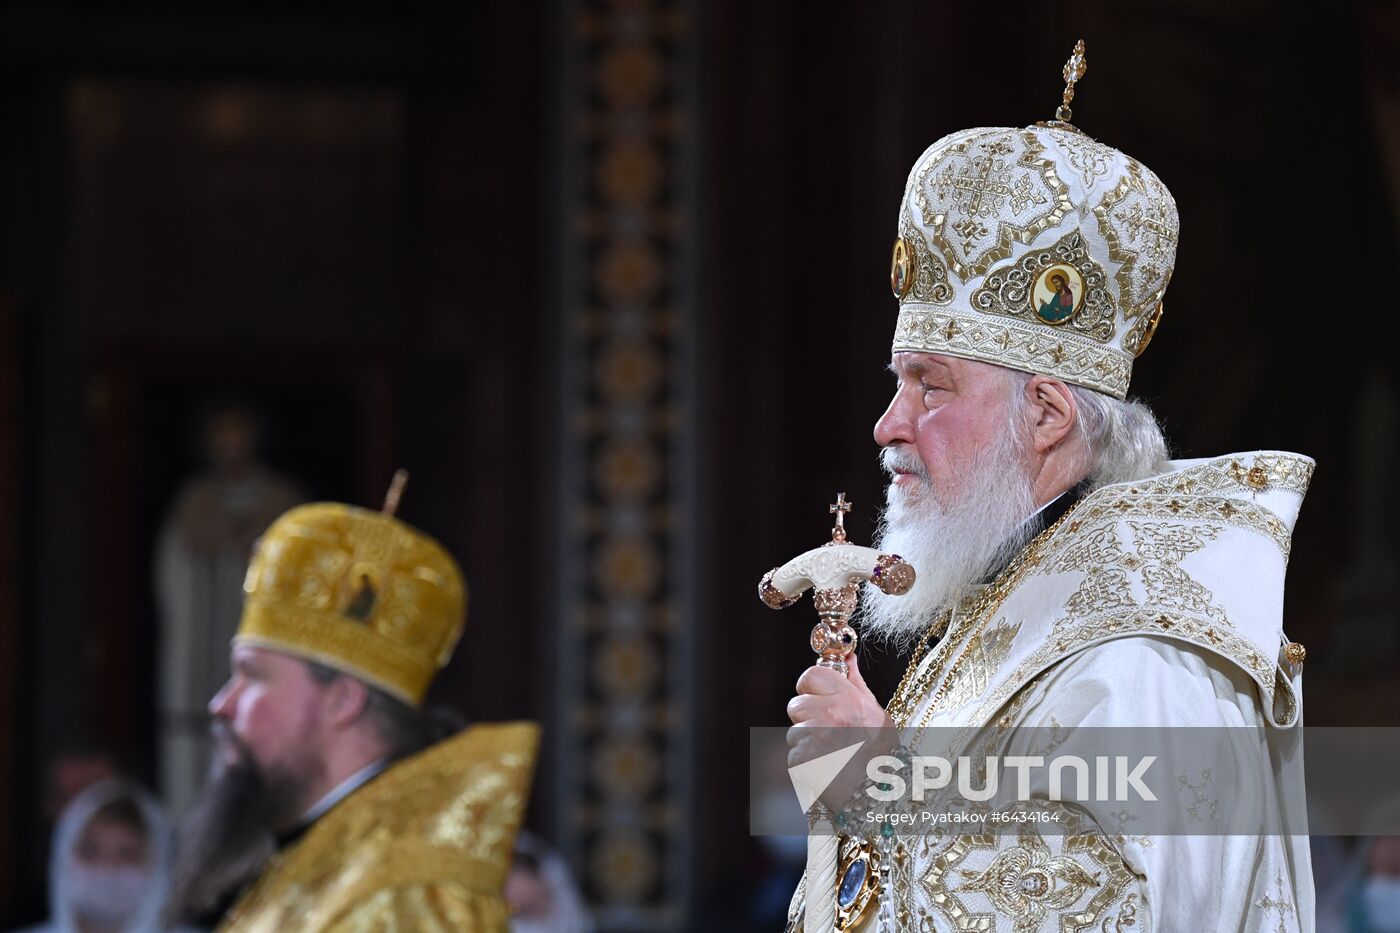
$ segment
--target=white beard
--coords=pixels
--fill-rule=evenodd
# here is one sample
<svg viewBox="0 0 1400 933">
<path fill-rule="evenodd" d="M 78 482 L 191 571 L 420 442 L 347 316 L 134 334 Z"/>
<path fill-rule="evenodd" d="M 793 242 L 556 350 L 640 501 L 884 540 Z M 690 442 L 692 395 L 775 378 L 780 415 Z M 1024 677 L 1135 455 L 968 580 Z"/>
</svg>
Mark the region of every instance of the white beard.
<svg viewBox="0 0 1400 933">
<path fill-rule="evenodd" d="M 896 468 L 917 474 L 922 484 L 909 492 L 891 483 L 887 488 L 887 501 L 875 543 L 880 552 L 898 554 L 915 567 L 916 585 L 904 596 L 888 596 L 868 583 L 862 591 L 860 614 L 862 637 L 873 636 L 902 652 L 942 611 L 956 604 L 969 590 L 999 568 L 1025 545 L 1037 528 L 1027 520 L 1036 512 L 1031 479 L 1025 466 L 1024 443 L 1009 430 L 981 452 L 961 473 L 962 486 L 956 503 L 947 508 L 935 496 L 927 473 L 912 445 L 904 444 L 882 450 L 882 464 L 891 475 Z"/>
</svg>

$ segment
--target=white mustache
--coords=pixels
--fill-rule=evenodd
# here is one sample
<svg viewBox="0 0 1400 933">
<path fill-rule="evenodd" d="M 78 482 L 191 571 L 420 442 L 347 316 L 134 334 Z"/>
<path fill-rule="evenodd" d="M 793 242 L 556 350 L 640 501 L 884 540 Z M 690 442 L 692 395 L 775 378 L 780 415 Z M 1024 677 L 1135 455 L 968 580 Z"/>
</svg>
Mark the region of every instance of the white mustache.
<svg viewBox="0 0 1400 933">
<path fill-rule="evenodd" d="M 906 445 L 902 444 L 883 448 L 880 455 L 881 466 L 892 479 L 899 473 L 908 473 L 918 476 L 924 483 L 928 483 L 930 479 L 929 473 L 916 452 Z"/>
</svg>

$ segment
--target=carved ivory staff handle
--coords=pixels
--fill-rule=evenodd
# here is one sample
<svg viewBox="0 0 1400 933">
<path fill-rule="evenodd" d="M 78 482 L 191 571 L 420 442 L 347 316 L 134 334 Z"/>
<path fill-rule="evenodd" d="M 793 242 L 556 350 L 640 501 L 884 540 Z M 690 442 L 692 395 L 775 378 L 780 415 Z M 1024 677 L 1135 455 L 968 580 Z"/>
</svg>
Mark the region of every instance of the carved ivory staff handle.
<svg viewBox="0 0 1400 933">
<path fill-rule="evenodd" d="M 815 664 L 847 673 L 846 655 L 855 650 L 859 638 L 848 622 L 855 608 L 860 584 L 868 581 L 889 595 L 903 595 L 915 582 L 915 569 L 898 555 L 886 554 L 846 541 L 842 512 L 838 511 L 832 541 L 802 554 L 765 574 L 758 586 L 760 599 L 771 608 L 783 609 L 798 601 L 807 588 L 814 589 L 814 603 L 820 620 L 811 632 L 811 648 L 820 656 Z M 849 505 L 842 494 L 833 510 Z"/>
<path fill-rule="evenodd" d="M 868 547 L 834 542 L 808 551 L 765 575 L 759 585 L 760 599 L 771 608 L 782 609 L 795 603 L 808 588 L 814 589 L 813 601 L 820 620 L 811 632 L 811 648 L 820 656 L 815 664 L 847 673 L 846 655 L 855 650 L 859 638 L 848 622 L 856 607 L 860 583 L 868 581 L 889 595 L 903 595 L 914 585 L 915 569 L 897 555 L 883 554 Z"/>
</svg>

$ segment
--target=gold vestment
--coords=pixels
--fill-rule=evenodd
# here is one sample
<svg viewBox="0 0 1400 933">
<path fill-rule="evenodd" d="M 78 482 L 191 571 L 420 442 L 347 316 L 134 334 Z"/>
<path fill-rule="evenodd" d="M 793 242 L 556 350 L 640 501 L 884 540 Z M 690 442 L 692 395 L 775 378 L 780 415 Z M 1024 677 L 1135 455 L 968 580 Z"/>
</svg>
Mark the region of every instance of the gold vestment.
<svg viewBox="0 0 1400 933">
<path fill-rule="evenodd" d="M 292 845 L 277 854 L 219 927 L 226 933 L 389 931 L 465 931 L 471 933 L 508 930 L 503 890 L 517 831 L 527 802 L 539 730 L 533 723 L 488 723 L 475 726 L 393 766 L 332 808 Z"/>
</svg>

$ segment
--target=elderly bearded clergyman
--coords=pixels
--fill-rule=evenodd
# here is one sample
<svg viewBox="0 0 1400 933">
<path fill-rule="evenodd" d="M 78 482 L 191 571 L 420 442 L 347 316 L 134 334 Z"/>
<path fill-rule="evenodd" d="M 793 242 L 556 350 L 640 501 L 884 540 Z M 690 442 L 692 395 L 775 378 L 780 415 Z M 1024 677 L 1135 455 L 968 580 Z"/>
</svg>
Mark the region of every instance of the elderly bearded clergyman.
<svg viewBox="0 0 1400 933">
<path fill-rule="evenodd" d="M 983 727 L 1190 726 L 1255 727 L 1265 760 L 1278 736 L 1299 722 L 1302 650 L 1281 632 L 1283 581 L 1293 524 L 1312 472 L 1312 460 L 1288 453 L 1260 452 L 1169 463 L 1162 433 L 1148 407 L 1126 399 L 1131 367 L 1153 336 L 1174 262 L 1179 223 L 1175 201 L 1153 171 L 1069 125 L 1068 90 L 1057 120 L 1020 129 L 988 128 L 958 132 L 933 144 L 913 165 L 900 206 L 890 283 L 900 306 L 893 344 L 894 397 L 874 429 L 890 479 L 879 547 L 907 558 L 919 571 L 914 590 L 896 599 L 867 586 L 861 601 L 865 636 L 885 639 L 910 652 L 907 673 L 887 706 L 866 687 L 853 654 L 849 678 L 819 666 L 804 672 L 787 712 L 798 727 Z M 1108 804 L 1082 806 L 1076 832 L 1044 833 L 1032 826 L 1001 834 L 906 836 L 885 828 L 845 837 L 836 889 L 795 894 L 787 926 L 800 930 L 809 897 L 835 899 L 839 928 L 900 931 L 963 930 L 1311 930 L 1314 893 L 1306 838 L 1281 834 L 1134 836 L 1109 825 Z M 1264 809 L 1281 807 L 1271 786 L 1256 794 Z"/>
</svg>

